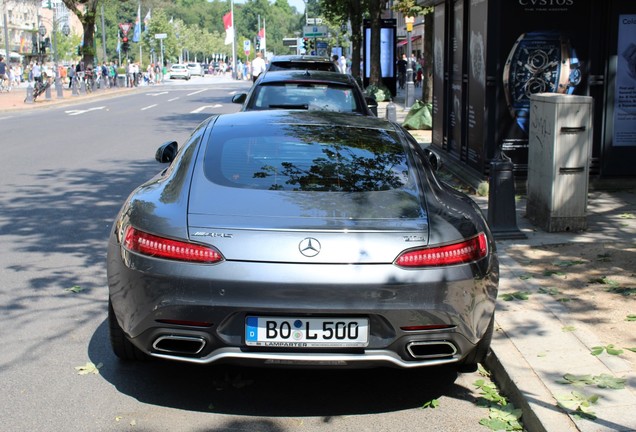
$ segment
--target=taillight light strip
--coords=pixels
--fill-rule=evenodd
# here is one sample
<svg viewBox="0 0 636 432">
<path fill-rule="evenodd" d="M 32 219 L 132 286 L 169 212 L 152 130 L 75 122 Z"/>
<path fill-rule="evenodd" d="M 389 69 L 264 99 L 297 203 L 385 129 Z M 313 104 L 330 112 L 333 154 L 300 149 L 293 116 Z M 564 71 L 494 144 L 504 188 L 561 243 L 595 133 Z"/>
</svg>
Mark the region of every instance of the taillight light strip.
<svg viewBox="0 0 636 432">
<path fill-rule="evenodd" d="M 484 233 L 480 233 L 474 237 L 457 243 L 441 246 L 430 247 L 407 251 L 398 256 L 395 262 L 396 266 L 411 268 L 448 266 L 476 261 L 488 255 L 488 244 L 487 239 Z"/>
<path fill-rule="evenodd" d="M 182 261 L 202 263 L 214 263 L 223 260 L 222 256 L 215 248 L 186 242 L 178 241 L 157 236 L 141 231 L 131 226 L 127 228 L 124 238 L 123 245 L 128 250 L 149 256 Z"/>
</svg>

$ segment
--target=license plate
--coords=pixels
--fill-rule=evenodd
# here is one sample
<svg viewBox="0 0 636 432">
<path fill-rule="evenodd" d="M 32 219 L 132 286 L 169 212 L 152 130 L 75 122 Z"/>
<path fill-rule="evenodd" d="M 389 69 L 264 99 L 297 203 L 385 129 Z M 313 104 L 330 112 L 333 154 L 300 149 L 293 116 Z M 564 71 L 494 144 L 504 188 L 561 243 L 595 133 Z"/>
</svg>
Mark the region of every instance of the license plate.
<svg viewBox="0 0 636 432">
<path fill-rule="evenodd" d="M 366 347 L 368 343 L 368 334 L 369 330 L 368 319 L 364 318 L 300 318 L 278 317 L 266 317 L 248 316 L 246 319 L 245 338 L 247 346 L 286 347 L 298 348 L 319 347 Z"/>
</svg>

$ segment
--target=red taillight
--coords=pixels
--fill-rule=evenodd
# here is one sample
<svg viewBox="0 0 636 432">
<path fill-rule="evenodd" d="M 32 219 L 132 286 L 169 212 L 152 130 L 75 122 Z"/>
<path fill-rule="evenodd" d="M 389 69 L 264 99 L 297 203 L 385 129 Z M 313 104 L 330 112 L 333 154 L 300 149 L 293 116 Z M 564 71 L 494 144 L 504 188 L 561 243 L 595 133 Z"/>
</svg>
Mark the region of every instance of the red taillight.
<svg viewBox="0 0 636 432">
<path fill-rule="evenodd" d="M 476 261 L 486 256 L 488 252 L 487 240 L 484 233 L 481 233 L 470 239 L 457 243 L 448 245 L 411 250 L 400 255 L 395 262 L 396 265 L 403 267 L 429 267 L 446 266 Z"/>
<path fill-rule="evenodd" d="M 123 246 L 128 250 L 155 257 L 191 262 L 210 263 L 221 261 L 223 258 L 219 252 L 213 248 L 196 244 L 178 241 L 152 235 L 138 230 L 132 227 L 128 227 L 124 239 Z"/>
</svg>

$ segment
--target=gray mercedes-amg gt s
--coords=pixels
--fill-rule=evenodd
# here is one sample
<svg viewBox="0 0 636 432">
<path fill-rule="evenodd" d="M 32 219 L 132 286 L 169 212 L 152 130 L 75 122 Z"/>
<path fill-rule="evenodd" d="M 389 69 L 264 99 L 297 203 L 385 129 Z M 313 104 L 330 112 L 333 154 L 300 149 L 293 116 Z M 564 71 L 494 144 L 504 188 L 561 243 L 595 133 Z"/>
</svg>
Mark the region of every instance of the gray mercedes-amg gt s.
<svg viewBox="0 0 636 432">
<path fill-rule="evenodd" d="M 153 357 L 197 363 L 229 362 L 237 364 L 324 367 L 392 366 L 406 368 L 455 363 L 460 370 L 473 370 L 486 354 L 492 337 L 499 270 L 494 240 L 475 202 L 436 179 L 431 152 L 423 148 L 398 124 L 377 118 L 328 112 L 275 110 L 234 113 L 212 117 L 202 123 L 179 150 L 176 142 L 167 142 L 157 150 L 156 159 L 170 165 L 156 177 L 134 190 L 117 216 L 108 245 L 109 320 L 111 345 L 116 355 L 125 360 Z"/>
</svg>

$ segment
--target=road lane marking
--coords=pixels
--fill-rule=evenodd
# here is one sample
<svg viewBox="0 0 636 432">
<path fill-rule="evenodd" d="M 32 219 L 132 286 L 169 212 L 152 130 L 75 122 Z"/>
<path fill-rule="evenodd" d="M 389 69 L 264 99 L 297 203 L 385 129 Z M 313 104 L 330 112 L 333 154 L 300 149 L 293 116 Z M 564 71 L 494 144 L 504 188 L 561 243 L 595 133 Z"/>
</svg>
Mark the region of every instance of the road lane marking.
<svg viewBox="0 0 636 432">
<path fill-rule="evenodd" d="M 200 107 L 190 112 L 191 114 L 198 113 L 202 111 L 207 108 L 219 108 L 223 106 L 224 105 L 218 104 L 214 104 L 216 105 L 208 106 L 208 105 Z"/>
<path fill-rule="evenodd" d="M 92 111 L 97 110 L 101 110 L 105 108 L 104 106 L 99 106 L 101 107 L 95 107 L 84 110 L 67 110 L 64 112 L 71 116 L 73 116 L 83 114 Z"/>
<path fill-rule="evenodd" d="M 140 111 L 143 111 L 157 106 L 157 104 L 152 104 L 154 105 L 150 105 L 140 109 L 142 110 Z"/>
<path fill-rule="evenodd" d="M 174 97 L 176 98 L 169 99 L 168 102 L 171 102 L 179 99 L 179 97 Z"/>
<path fill-rule="evenodd" d="M 203 89 L 187 94 L 187 96 L 190 96 L 195 95 L 202 92 L 206 91 L 208 89 Z"/>
<path fill-rule="evenodd" d="M 170 92 L 165 91 L 164 92 L 154 93 L 146 93 L 146 95 L 151 96 L 159 96 L 164 94 L 168 94 Z"/>
</svg>

